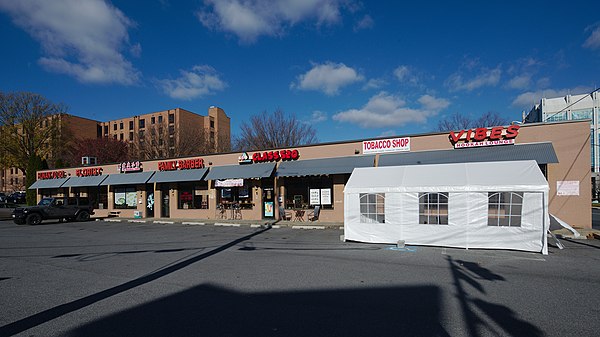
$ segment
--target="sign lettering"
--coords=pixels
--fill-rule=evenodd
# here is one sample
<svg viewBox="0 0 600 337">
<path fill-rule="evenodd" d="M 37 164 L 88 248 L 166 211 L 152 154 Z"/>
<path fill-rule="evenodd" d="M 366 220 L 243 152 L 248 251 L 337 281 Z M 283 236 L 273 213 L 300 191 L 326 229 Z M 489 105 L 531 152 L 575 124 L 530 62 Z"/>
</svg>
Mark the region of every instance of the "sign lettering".
<svg viewBox="0 0 600 337">
<path fill-rule="evenodd" d="M 376 140 L 364 141 L 362 145 L 363 149 L 362 153 L 365 154 L 374 153 L 397 152 L 406 152 L 410 151 L 410 137 L 404 137 L 402 138 L 393 138 Z"/>
<path fill-rule="evenodd" d="M 449 140 L 454 146 L 454 148 L 478 147 L 499 145 L 514 144 L 520 127 L 519 125 L 513 125 L 506 127 L 494 127 L 490 129 L 486 128 L 480 128 L 456 131 L 451 131 L 449 135 Z"/>
</svg>

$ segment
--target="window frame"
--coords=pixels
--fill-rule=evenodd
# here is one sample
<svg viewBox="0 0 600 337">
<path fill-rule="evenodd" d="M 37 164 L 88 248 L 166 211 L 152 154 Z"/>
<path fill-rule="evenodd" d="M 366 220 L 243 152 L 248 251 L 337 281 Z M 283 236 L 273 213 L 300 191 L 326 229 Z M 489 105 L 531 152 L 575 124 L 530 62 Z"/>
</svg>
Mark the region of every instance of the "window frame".
<svg viewBox="0 0 600 337">
<path fill-rule="evenodd" d="M 449 210 L 448 203 L 450 192 L 419 192 L 419 197 L 418 201 L 419 209 L 419 225 L 449 225 Z M 440 212 L 445 208 L 446 212 L 444 213 Z M 444 198 L 446 202 L 443 202 Z"/>
<path fill-rule="evenodd" d="M 521 227 L 522 225 L 524 192 L 506 191 L 502 192 L 497 191 L 493 192 L 488 192 L 488 208 L 487 225 L 491 227 Z M 513 202 L 515 195 L 520 202 L 519 203 Z M 498 196 L 498 201 L 492 201 L 492 200 L 496 196 Z M 507 201 L 506 195 L 510 196 Z M 495 210 L 495 213 L 492 213 L 491 210 Z"/>
<path fill-rule="evenodd" d="M 386 193 L 359 193 L 359 205 L 360 219 L 361 223 L 385 224 L 385 205 Z"/>
</svg>

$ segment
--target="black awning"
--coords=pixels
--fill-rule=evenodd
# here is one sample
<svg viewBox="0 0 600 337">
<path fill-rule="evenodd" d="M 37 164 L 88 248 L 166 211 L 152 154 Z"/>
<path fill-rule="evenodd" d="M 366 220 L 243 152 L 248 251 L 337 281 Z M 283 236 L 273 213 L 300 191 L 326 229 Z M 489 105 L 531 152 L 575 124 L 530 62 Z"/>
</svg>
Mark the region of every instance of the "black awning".
<svg viewBox="0 0 600 337">
<path fill-rule="evenodd" d="M 276 175 L 281 177 L 321 175 L 340 174 L 348 174 L 352 173 L 353 169 L 359 167 L 373 167 L 375 156 L 371 155 L 366 156 L 354 156 L 348 157 L 330 158 L 295 161 L 283 162 L 279 165 Z"/>
<path fill-rule="evenodd" d="M 432 164 L 457 163 L 474 162 L 509 161 L 528 160 L 534 160 L 539 164 L 558 163 L 558 159 L 551 143 L 537 143 L 508 145 L 485 147 L 444 150 L 425 151 L 395 154 L 385 154 L 380 155 L 378 166 L 398 166 L 409 165 Z"/>
</svg>

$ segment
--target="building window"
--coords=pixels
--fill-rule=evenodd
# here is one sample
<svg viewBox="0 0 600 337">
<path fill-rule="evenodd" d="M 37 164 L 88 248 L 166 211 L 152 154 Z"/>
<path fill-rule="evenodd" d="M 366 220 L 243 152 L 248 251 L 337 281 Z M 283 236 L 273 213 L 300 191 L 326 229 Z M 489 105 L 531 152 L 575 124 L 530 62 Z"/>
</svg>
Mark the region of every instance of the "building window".
<svg viewBox="0 0 600 337">
<path fill-rule="evenodd" d="M 107 124 L 105 127 L 104 125 L 104 134 L 107 135 L 108 134 L 108 130 L 109 128 Z"/>
<path fill-rule="evenodd" d="M 169 145 L 170 147 L 174 147 L 174 140 L 173 138 L 169 138 Z"/>
<path fill-rule="evenodd" d="M 210 128 L 214 128 L 215 126 L 214 120 L 211 119 L 210 122 Z"/>
<path fill-rule="evenodd" d="M 121 141 L 124 140 L 124 134 L 122 133 L 121 132 L 119 137 Z"/>
<path fill-rule="evenodd" d="M 117 139 L 117 134 L 114 134 L 113 137 L 116 141 Z"/>
<path fill-rule="evenodd" d="M 359 197 L 360 203 L 360 209 L 361 223 L 385 223 L 385 194 L 378 193 L 376 194 L 361 193 Z"/>
<path fill-rule="evenodd" d="M 560 121 L 567 120 L 567 112 L 559 112 L 561 113 L 557 113 L 549 114 L 551 113 L 546 114 L 545 119 L 546 122 Z"/>
<path fill-rule="evenodd" d="M 285 207 L 289 209 L 307 209 L 316 206 L 315 204 L 310 204 L 310 197 L 311 189 L 314 193 L 318 192 L 320 202 L 325 202 L 321 205 L 322 209 L 333 209 L 333 181 L 330 177 L 312 176 L 306 177 L 286 177 L 286 186 Z M 329 197 L 321 197 L 325 192 Z"/>
<path fill-rule="evenodd" d="M 137 209 L 137 193 L 135 187 L 116 187 L 114 193 L 114 209 Z"/>
<path fill-rule="evenodd" d="M 209 196 L 208 183 L 206 181 L 198 183 L 178 183 L 178 209 L 208 209 L 208 202 Z"/>
<path fill-rule="evenodd" d="M 573 110 L 571 114 L 572 120 L 592 119 L 593 114 L 593 110 L 591 108 L 589 109 Z"/>
<path fill-rule="evenodd" d="M 145 128 L 145 119 L 140 119 L 139 122 L 139 128 Z"/>
<path fill-rule="evenodd" d="M 488 226 L 521 227 L 523 192 L 488 192 Z"/>
<path fill-rule="evenodd" d="M 168 127 L 169 135 L 173 135 L 174 133 L 175 127 L 171 125 L 171 126 Z"/>
<path fill-rule="evenodd" d="M 165 145 L 164 144 L 164 142 L 162 138 L 159 138 L 159 146 Z"/>
<path fill-rule="evenodd" d="M 129 140 L 132 141 L 133 141 L 134 137 L 134 132 L 129 132 Z"/>
<path fill-rule="evenodd" d="M 134 121 L 129 121 L 129 130 L 133 130 L 134 128 Z"/>
<path fill-rule="evenodd" d="M 210 139 L 213 140 L 215 139 L 215 132 L 211 131 L 210 134 Z"/>
<path fill-rule="evenodd" d="M 419 224 L 448 225 L 448 193 L 419 193 Z"/>
<path fill-rule="evenodd" d="M 169 114 L 168 116 L 168 120 L 170 124 L 173 123 L 174 123 L 174 116 L 175 118 L 174 114 Z"/>
<path fill-rule="evenodd" d="M 141 141 L 144 137 L 144 130 L 140 130 L 139 133 L 139 137 Z"/>
<path fill-rule="evenodd" d="M 155 117 L 151 117 L 151 124 L 155 124 Z"/>
<path fill-rule="evenodd" d="M 226 209 L 230 209 L 234 205 L 238 205 L 242 209 L 253 209 L 251 187 L 245 179 L 243 186 L 235 187 L 217 187 L 217 194 L 218 198 L 217 203 L 221 205 Z"/>
<path fill-rule="evenodd" d="M 119 127 L 120 130 L 123 130 L 124 126 L 124 123 L 122 122 L 120 122 Z"/>
<path fill-rule="evenodd" d="M 163 121 L 163 117 L 164 116 L 160 115 L 158 117 L 158 123 L 162 123 Z"/>
</svg>

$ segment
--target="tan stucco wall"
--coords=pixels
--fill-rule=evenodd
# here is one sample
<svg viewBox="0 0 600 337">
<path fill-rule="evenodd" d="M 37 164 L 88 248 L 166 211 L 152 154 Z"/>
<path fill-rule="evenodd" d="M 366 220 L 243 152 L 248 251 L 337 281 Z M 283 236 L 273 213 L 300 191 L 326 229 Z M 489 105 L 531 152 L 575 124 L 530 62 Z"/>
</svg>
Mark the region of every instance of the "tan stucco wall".
<svg viewBox="0 0 600 337">
<path fill-rule="evenodd" d="M 589 121 L 580 121 L 534 125 L 525 125 L 520 128 L 515 144 L 522 144 L 536 142 L 552 142 L 560 163 L 548 165 L 548 179 L 550 187 L 549 204 L 550 212 L 573 226 L 591 228 L 591 189 Z M 296 147 L 300 154 L 299 160 L 351 156 L 360 155 L 362 151 L 362 140 L 341 143 L 323 144 L 310 146 Z M 174 185 L 170 185 L 170 217 L 175 218 L 191 218 L 215 219 L 216 193 L 211 182 L 208 187 L 212 191 L 208 210 L 177 210 L 177 193 Z M 431 134 L 411 136 L 411 151 L 436 150 L 448 150 L 453 148 L 446 133 L 433 133 Z M 345 177 L 336 175 L 333 179 L 333 209 L 321 211 L 321 221 L 343 221 L 343 190 L 345 183 Z M 188 158 L 203 158 L 206 167 L 229 165 L 238 165 L 238 159 L 241 153 L 227 153 Z M 262 219 L 262 187 L 259 181 L 253 181 L 254 186 L 252 189 L 254 206 L 253 210 L 243 210 L 243 219 Z M 579 196 L 556 196 L 556 181 L 579 181 Z M 155 188 L 155 217 L 160 217 L 160 183 Z M 143 171 L 157 171 L 159 160 L 143 162 Z M 277 179 L 275 190 L 277 198 L 285 189 L 285 179 Z M 117 173 L 117 165 L 103 165 L 103 174 Z M 122 210 L 122 216 L 133 215 L 133 210 Z M 112 193 L 109 193 L 109 209 L 113 209 Z M 75 175 L 75 168 L 64 169 L 70 175 Z M 145 214 L 144 203 L 137 206 Z M 145 192 L 137 194 L 145 197 Z M 460 149 L 459 151 L 468 151 L 468 149 Z"/>
</svg>

